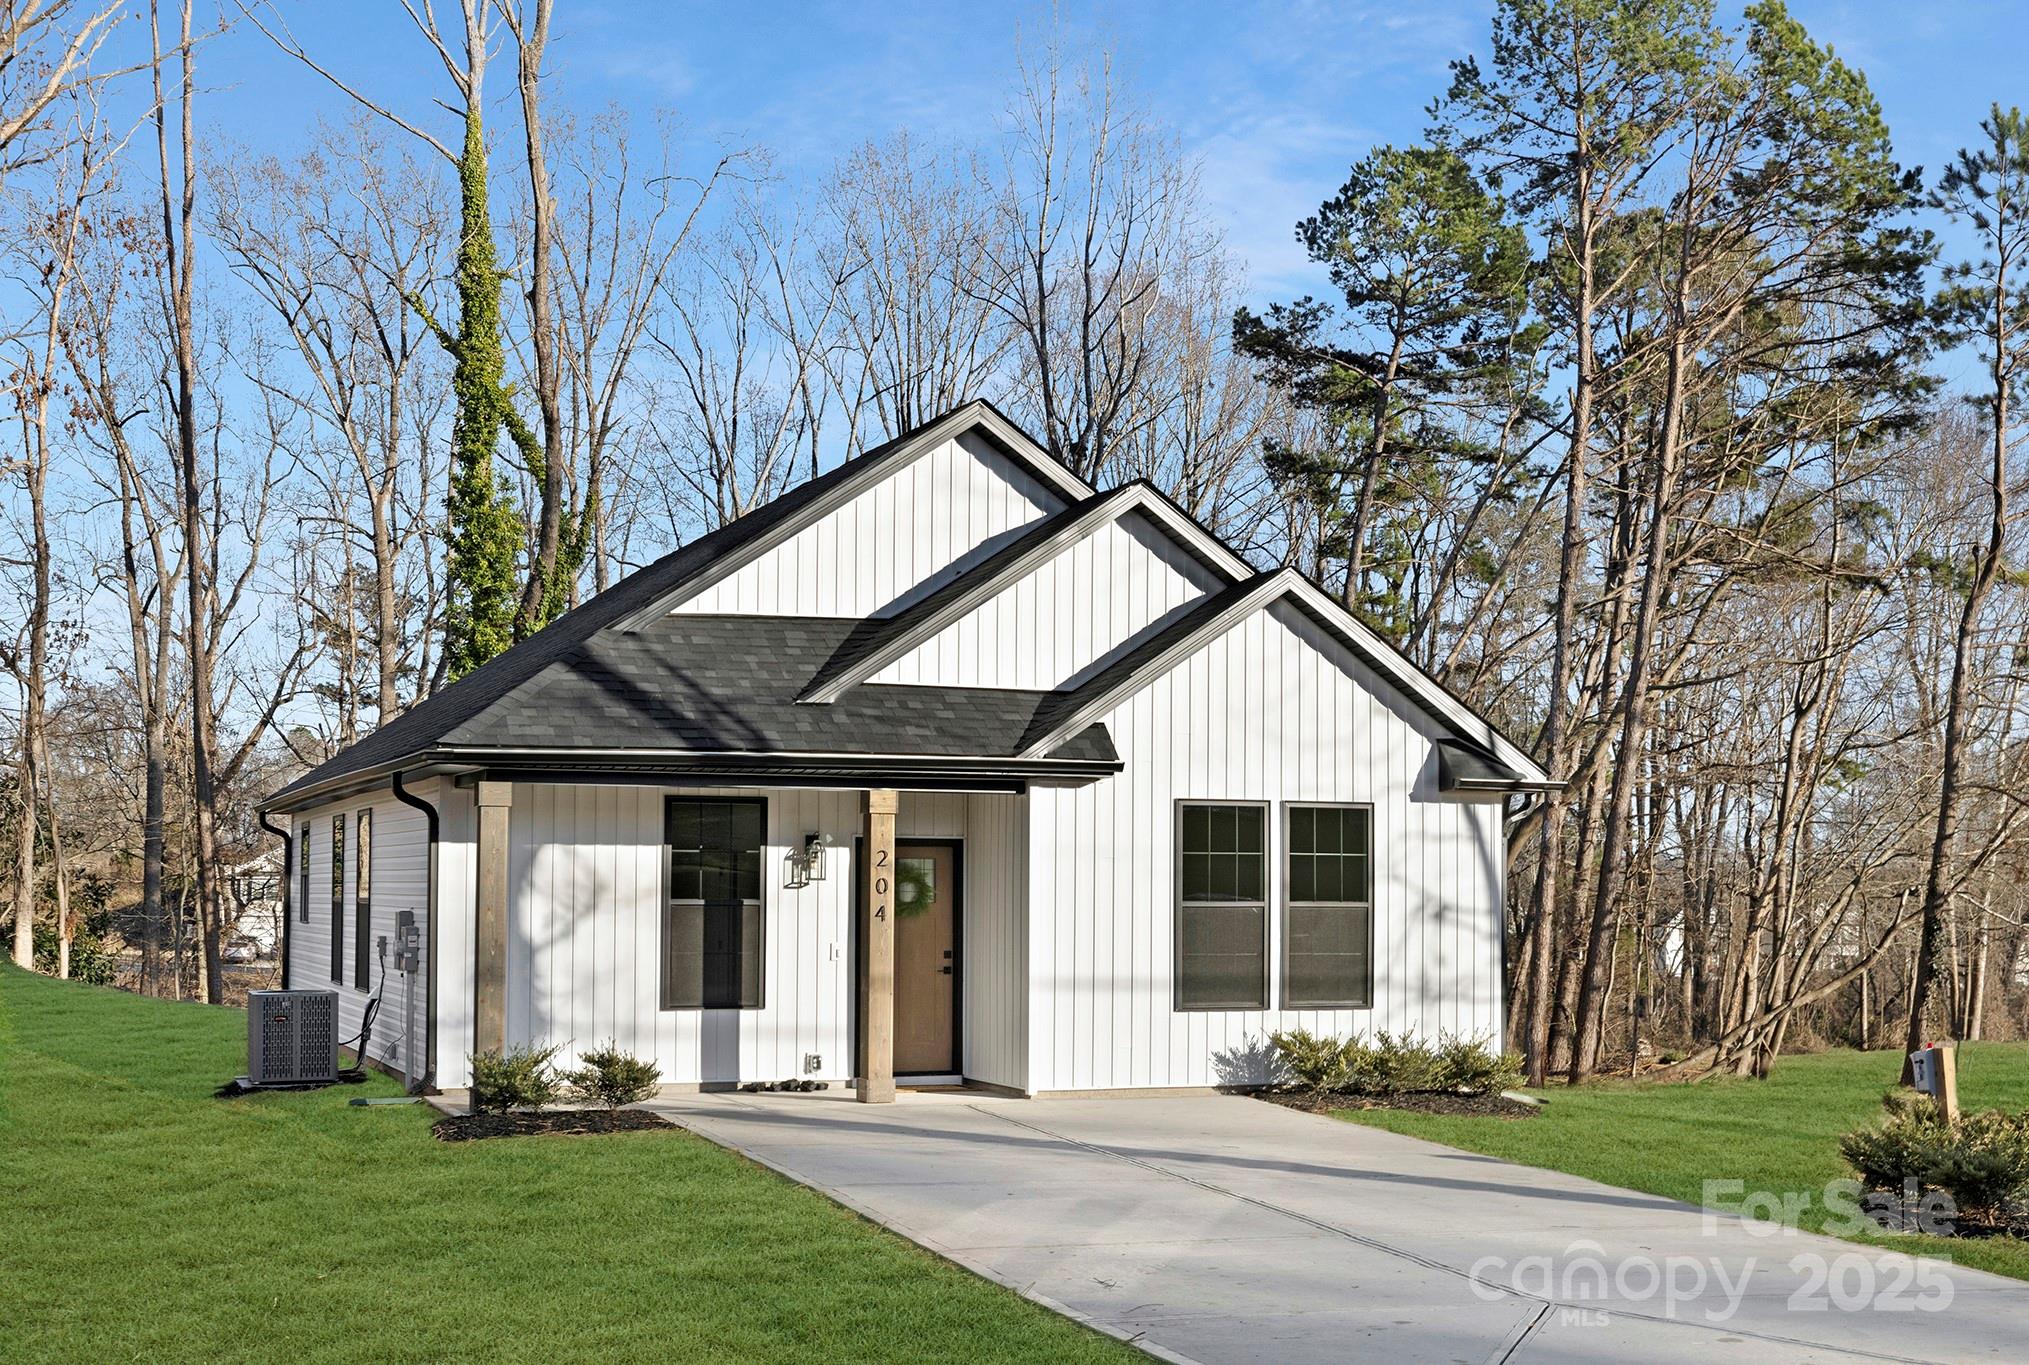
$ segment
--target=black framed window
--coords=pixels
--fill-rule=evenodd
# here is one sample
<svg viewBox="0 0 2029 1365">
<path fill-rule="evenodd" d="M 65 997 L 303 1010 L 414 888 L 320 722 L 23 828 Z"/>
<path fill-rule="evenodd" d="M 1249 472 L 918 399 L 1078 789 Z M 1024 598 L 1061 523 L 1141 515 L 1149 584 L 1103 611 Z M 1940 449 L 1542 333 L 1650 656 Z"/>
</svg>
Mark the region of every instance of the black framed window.
<svg viewBox="0 0 2029 1365">
<path fill-rule="evenodd" d="M 372 966 L 371 931 L 372 809 L 366 808 L 357 812 L 355 831 L 354 910 L 354 987 L 363 992 L 369 990 Z"/>
<path fill-rule="evenodd" d="M 1291 804 L 1287 809 L 1287 866 L 1283 1004 L 1287 1007 L 1370 1007 L 1372 1002 L 1372 810 L 1367 806 Z"/>
<path fill-rule="evenodd" d="M 310 863 L 312 834 L 310 824 L 306 821 L 299 830 L 297 865 L 297 909 L 300 922 L 307 924 L 310 919 L 311 878 Z"/>
<path fill-rule="evenodd" d="M 666 803 L 667 895 L 663 922 L 661 1008 L 760 1008 L 763 1003 L 763 944 L 762 865 L 766 802 L 756 799 L 696 798 L 671 797 Z"/>
<path fill-rule="evenodd" d="M 338 813 L 331 819 L 330 893 L 329 904 L 331 928 L 330 978 L 334 983 L 343 984 L 344 877 L 346 816 Z"/>
<path fill-rule="evenodd" d="M 1178 896 L 1176 926 L 1176 1007 L 1180 1009 L 1254 1009 L 1266 1006 L 1266 807 L 1258 804 L 1183 803 L 1178 812 Z"/>
</svg>

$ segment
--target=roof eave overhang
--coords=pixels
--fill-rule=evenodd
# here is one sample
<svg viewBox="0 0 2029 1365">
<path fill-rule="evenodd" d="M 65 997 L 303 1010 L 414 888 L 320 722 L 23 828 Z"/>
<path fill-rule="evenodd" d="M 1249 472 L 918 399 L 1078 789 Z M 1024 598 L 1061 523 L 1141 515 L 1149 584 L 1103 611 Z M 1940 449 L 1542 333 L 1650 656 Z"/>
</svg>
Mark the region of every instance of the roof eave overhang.
<svg viewBox="0 0 2029 1365">
<path fill-rule="evenodd" d="M 290 813 L 386 786 L 398 772 L 409 782 L 435 777 L 459 775 L 470 770 L 470 765 L 459 762 L 440 749 L 430 749 L 358 770 L 345 772 L 300 789 L 294 783 L 271 795 L 257 808 L 260 813 Z"/>
<path fill-rule="evenodd" d="M 394 772 L 455 775 L 462 781 L 493 780 L 600 785 L 654 785 L 665 783 L 863 788 L 875 786 L 944 790 L 1020 791 L 1029 781 L 1088 783 L 1123 771 L 1122 759 L 1009 758 L 1004 756 L 652 750 L 520 749 L 490 747 L 443 749 L 371 772 L 354 773 L 300 792 L 284 792 L 263 809 L 289 813 L 384 785 Z"/>
<path fill-rule="evenodd" d="M 1457 802 L 1484 802 L 1503 799 L 1509 796 L 1531 794 L 1562 790 L 1566 784 L 1559 782 L 1501 781 L 1465 779 L 1449 783 L 1441 783 L 1439 789 L 1440 799 Z"/>
</svg>

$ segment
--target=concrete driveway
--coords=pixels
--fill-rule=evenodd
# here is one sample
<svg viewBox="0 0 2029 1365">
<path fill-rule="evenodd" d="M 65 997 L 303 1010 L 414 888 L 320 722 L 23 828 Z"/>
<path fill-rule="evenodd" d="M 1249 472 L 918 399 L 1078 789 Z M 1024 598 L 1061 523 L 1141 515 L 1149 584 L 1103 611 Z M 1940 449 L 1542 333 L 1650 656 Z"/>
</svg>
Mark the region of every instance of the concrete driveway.
<svg viewBox="0 0 2029 1365">
<path fill-rule="evenodd" d="M 659 1100 L 651 1106 L 699 1134 L 787 1174 L 954 1261 L 1164 1357 L 1202 1361 L 1587 1361 L 2022 1360 L 2029 1354 L 2029 1284 L 1768 1226 L 1239 1097 L 1028 1101 L 963 1094 L 910 1094 L 894 1106 L 861 1106 L 837 1091 L 808 1095 L 698 1095 Z"/>
</svg>

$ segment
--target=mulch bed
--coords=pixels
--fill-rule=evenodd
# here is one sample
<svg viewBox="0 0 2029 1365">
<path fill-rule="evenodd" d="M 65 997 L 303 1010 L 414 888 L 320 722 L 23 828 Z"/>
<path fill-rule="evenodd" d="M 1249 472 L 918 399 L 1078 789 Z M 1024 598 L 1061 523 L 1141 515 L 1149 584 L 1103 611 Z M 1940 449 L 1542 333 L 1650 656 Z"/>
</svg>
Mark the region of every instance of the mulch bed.
<svg viewBox="0 0 2029 1365">
<path fill-rule="evenodd" d="M 677 1126 L 661 1116 L 645 1110 L 625 1109 L 615 1111 L 576 1109 L 452 1115 L 438 1119 L 431 1127 L 435 1138 L 450 1142 L 500 1137 L 539 1135 L 577 1135 L 656 1130 Z"/>
<path fill-rule="evenodd" d="M 1321 1113 L 1350 1109 L 1392 1109 L 1453 1116 L 1494 1117 L 1514 1119 L 1536 1117 L 1540 1107 L 1494 1095 L 1468 1095 L 1449 1093 L 1415 1093 L 1376 1097 L 1335 1094 L 1315 1097 L 1307 1093 L 1279 1091 L 1257 1092 L 1257 1098 L 1308 1112 Z"/>
</svg>

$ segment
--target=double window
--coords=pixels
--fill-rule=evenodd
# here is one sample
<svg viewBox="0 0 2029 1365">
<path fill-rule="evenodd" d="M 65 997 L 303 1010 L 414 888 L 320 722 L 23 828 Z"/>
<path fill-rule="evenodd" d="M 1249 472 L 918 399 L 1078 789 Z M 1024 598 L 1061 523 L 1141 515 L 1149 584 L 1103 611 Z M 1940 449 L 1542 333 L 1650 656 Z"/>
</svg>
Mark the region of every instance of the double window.
<svg viewBox="0 0 2029 1365">
<path fill-rule="evenodd" d="M 766 806 L 762 800 L 670 798 L 666 806 L 667 897 L 662 924 L 661 1008 L 758 1008 L 762 1006 L 763 918 L 761 875 Z"/>
<path fill-rule="evenodd" d="M 338 814 L 332 817 L 330 869 L 331 875 L 329 904 L 331 931 L 330 979 L 335 983 L 343 984 L 344 878 L 346 815 Z"/>
<path fill-rule="evenodd" d="M 1268 1007 L 1269 806 L 1261 803 L 1186 802 L 1179 806 L 1175 1005 L 1180 1010 L 1262 1009 Z M 1281 892 L 1284 903 L 1282 1007 L 1289 1008 L 1366 1007 L 1371 1005 L 1371 891 L 1372 814 L 1364 805 L 1286 804 Z"/>
</svg>

